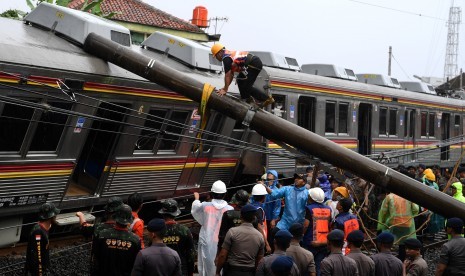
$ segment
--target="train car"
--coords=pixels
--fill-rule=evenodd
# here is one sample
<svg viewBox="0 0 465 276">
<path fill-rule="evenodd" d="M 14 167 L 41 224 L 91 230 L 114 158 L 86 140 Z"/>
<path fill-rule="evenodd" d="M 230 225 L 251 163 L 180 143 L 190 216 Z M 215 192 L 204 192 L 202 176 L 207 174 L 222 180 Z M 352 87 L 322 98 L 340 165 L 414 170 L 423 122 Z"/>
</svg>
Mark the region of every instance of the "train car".
<svg viewBox="0 0 465 276">
<path fill-rule="evenodd" d="M 25 22 L 0 17 L 0 83 L 0 228 L 18 225 L 3 232 L 1 245 L 11 244 L 19 239 L 22 224 L 34 219 L 38 204 L 45 202 L 56 202 L 64 212 L 75 210 L 89 210 L 106 202 L 107 198 L 113 196 L 125 197 L 134 192 L 140 192 L 148 200 L 152 200 L 190 194 L 194 191 L 207 191 L 215 180 L 221 179 L 228 182 L 236 171 L 260 175 L 264 170 L 258 163 L 244 169 L 238 160 L 247 156 L 240 148 L 227 145 L 232 143 L 227 137 L 242 138 L 244 129 L 233 120 L 215 112 L 211 114 L 206 129 L 202 151 L 194 151 L 195 139 L 201 118 L 197 112 L 198 104 L 163 87 L 85 53 L 75 42 L 63 39 L 59 30 L 47 26 L 49 15 L 42 21 L 36 18 L 37 13 L 27 18 Z M 167 53 L 139 47 L 131 46 L 136 51 L 141 51 L 189 76 L 217 86 L 222 86 L 224 76 L 213 58 L 207 59 L 208 67 L 203 63 L 190 62 Z M 193 42 L 165 36 L 160 38 L 166 40 L 173 48 L 193 49 L 198 53 L 210 52 L 210 48 Z M 75 18 L 76 30 L 81 15 L 89 18 L 88 14 L 52 5 L 44 5 L 52 9 L 52 14 Z M 118 33 L 117 40 L 124 36 L 125 30 L 112 23 L 108 23 L 112 33 Z M 230 91 L 237 95 L 237 87 L 232 85 Z M 249 168 L 258 168 L 255 173 Z M 223 140 L 223 146 L 216 143 Z"/>
<path fill-rule="evenodd" d="M 400 150 L 404 153 L 395 154 L 387 161 L 391 167 L 401 164 L 414 165 L 421 163 L 427 165 L 439 165 L 443 167 L 453 166 L 460 156 L 463 148 L 464 119 L 463 115 L 465 101 L 457 99 L 441 97 L 427 93 L 420 93 L 339 79 L 282 70 L 270 67 L 265 67 L 258 79 L 257 87 L 266 87 L 276 100 L 270 111 L 279 107 L 278 115 L 300 126 L 327 138 L 345 147 L 367 156 L 378 158 Z M 291 170 L 295 164 L 293 160 L 279 157 L 270 157 L 267 162 L 272 167 Z M 269 146 L 275 148 L 280 146 L 271 142 Z"/>
</svg>

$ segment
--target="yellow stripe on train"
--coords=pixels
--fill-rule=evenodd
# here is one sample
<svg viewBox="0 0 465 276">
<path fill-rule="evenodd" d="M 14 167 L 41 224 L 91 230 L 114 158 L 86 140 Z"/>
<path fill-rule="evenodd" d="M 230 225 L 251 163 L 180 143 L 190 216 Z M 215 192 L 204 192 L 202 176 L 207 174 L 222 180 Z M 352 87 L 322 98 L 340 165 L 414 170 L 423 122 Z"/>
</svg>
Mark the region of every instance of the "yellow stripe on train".
<svg viewBox="0 0 465 276">
<path fill-rule="evenodd" d="M 55 176 L 59 176 L 68 175 L 72 172 L 71 168 L 66 170 L 58 170 L 42 171 L 38 171 L 18 172 L 8 172 L 0 173 L 0 179 L 13 178 L 35 177 Z"/>
</svg>

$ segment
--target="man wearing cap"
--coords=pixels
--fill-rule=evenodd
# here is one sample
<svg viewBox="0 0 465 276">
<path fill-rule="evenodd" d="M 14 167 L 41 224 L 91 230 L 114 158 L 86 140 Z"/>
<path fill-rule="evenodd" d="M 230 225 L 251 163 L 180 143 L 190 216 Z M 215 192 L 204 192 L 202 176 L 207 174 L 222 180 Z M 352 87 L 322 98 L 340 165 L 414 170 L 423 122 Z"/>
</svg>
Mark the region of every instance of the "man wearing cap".
<svg viewBox="0 0 465 276">
<path fill-rule="evenodd" d="M 105 221 L 93 224 L 88 223 L 85 219 L 83 212 L 77 212 L 76 214 L 79 218 L 80 223 L 81 227 L 81 232 L 85 237 L 89 237 L 98 238 L 100 232 L 106 229 L 111 229 L 115 225 L 114 214 L 123 204 L 122 198 L 114 196 L 109 198 L 107 203 L 104 208 L 105 212 Z"/>
<path fill-rule="evenodd" d="M 162 242 L 165 235 L 166 225 L 164 220 L 156 218 L 150 221 L 147 226 L 147 230 L 149 231 L 149 235 L 152 242 L 151 246 L 142 250 L 137 254 L 132 271 L 131 276 L 148 276 L 171 275 L 181 276 L 181 261 L 177 252 Z"/>
<path fill-rule="evenodd" d="M 277 276 L 293 276 L 306 275 L 304 274 L 298 274 L 298 273 L 295 269 L 295 264 L 293 258 L 289 256 L 279 256 L 272 262 L 271 267 L 272 275 Z"/>
<path fill-rule="evenodd" d="M 397 258 L 391 253 L 391 249 L 393 245 L 394 241 L 394 235 L 389 232 L 383 232 L 378 235 L 376 239 L 376 243 L 379 253 L 372 256 L 372 258 L 375 264 L 375 276 L 401 276 L 403 272 L 403 266 L 402 261 Z"/>
<path fill-rule="evenodd" d="M 227 191 L 225 183 L 220 180 L 214 182 L 211 189 L 211 202 L 200 202 L 199 198 L 201 197 L 195 191 L 194 196 L 195 199 L 192 205 L 191 213 L 194 218 L 201 226 L 198 244 L 198 263 L 197 263 L 200 276 L 210 276 L 215 274 L 216 270 L 214 261 L 217 255 L 218 243 L 218 235 L 221 224 L 222 213 L 234 209 L 223 199 Z"/>
<path fill-rule="evenodd" d="M 283 214 L 281 219 L 273 231 L 275 233 L 280 230 L 287 230 L 294 223 L 303 223 L 304 218 L 305 214 L 305 206 L 307 202 L 308 196 L 308 192 L 305 187 L 306 181 L 306 177 L 302 174 L 294 173 L 294 185 L 282 187 L 279 189 L 272 190 L 268 187 L 266 187 L 268 192 L 273 200 L 284 198 L 285 200 L 285 205 Z"/>
<path fill-rule="evenodd" d="M 262 259 L 258 265 L 257 270 L 255 276 L 263 276 L 272 275 L 271 266 L 274 260 L 280 256 L 285 256 L 287 248 L 289 248 L 291 241 L 293 237 L 291 233 L 287 230 L 279 230 L 274 237 L 274 246 L 275 250 L 274 250 L 273 254 L 267 256 Z M 294 263 L 292 275 L 300 275 L 297 265 Z"/>
<path fill-rule="evenodd" d="M 34 225 L 29 236 L 26 254 L 25 270 L 27 275 L 48 275 L 51 271 L 49 253 L 49 243 L 48 234 L 50 229 L 55 222 L 56 218 L 60 211 L 53 203 L 44 203 L 39 209 L 39 222 Z"/>
<path fill-rule="evenodd" d="M 316 276 L 316 271 L 314 258 L 313 254 L 309 251 L 303 248 L 299 244 L 303 236 L 303 225 L 299 223 L 295 223 L 290 227 L 289 231 L 293 236 L 289 247 L 286 251 L 286 255 L 292 257 L 296 264 L 298 268 L 301 275 L 312 276 Z"/>
<path fill-rule="evenodd" d="M 344 232 L 338 229 L 335 229 L 329 233 L 327 237 L 328 241 L 328 248 L 330 252 L 330 255 L 324 259 L 321 263 L 320 271 L 322 276 L 348 276 L 359 275 L 356 263 L 353 259 L 347 257 L 342 254 L 342 249 L 344 242 Z"/>
<path fill-rule="evenodd" d="M 162 202 L 162 209 L 159 210 L 159 214 L 163 215 L 164 221 L 165 219 L 166 229 L 165 234 L 162 240 L 168 247 L 176 251 L 180 258 L 181 262 L 182 276 L 188 276 L 193 275 L 194 270 L 195 256 L 194 242 L 190 229 L 184 225 L 178 224 L 175 219 L 181 212 L 175 199 L 169 199 Z"/>
<path fill-rule="evenodd" d="M 313 188 L 307 191 L 309 195 L 308 202 L 309 203 L 306 207 L 306 212 L 304 224 L 304 228 L 303 247 L 310 251 L 313 254 L 316 268 L 317 275 L 319 275 L 321 262 L 327 254 L 327 236 L 329 232 L 331 219 L 331 209 L 327 205 L 323 204 L 325 197 L 324 191 L 320 188 Z"/>
<path fill-rule="evenodd" d="M 362 253 L 360 249 L 364 241 L 364 234 L 361 230 L 357 230 L 350 232 L 347 236 L 348 248 L 350 249 L 350 253 L 346 256 L 352 259 L 357 263 L 357 267 L 359 275 L 368 276 L 375 276 L 375 265 L 373 260 L 369 257 Z"/>
<path fill-rule="evenodd" d="M 460 218 L 451 218 L 447 220 L 446 226 L 446 230 L 447 234 L 451 236 L 451 239 L 442 246 L 440 256 L 439 262 L 437 266 L 435 276 L 448 275 L 465 275 L 465 240 L 462 236 L 464 224 Z"/>
<path fill-rule="evenodd" d="M 230 228 L 238 226 L 242 224 L 241 217 L 241 208 L 247 204 L 249 200 L 249 194 L 245 190 L 241 189 L 234 194 L 230 204 L 234 209 L 224 212 L 221 220 L 221 224 L 218 236 L 218 254 L 221 249 L 226 234 Z"/>
<path fill-rule="evenodd" d="M 428 266 L 425 260 L 421 257 L 420 251 L 422 247 L 422 244 L 418 239 L 410 238 L 404 241 L 405 246 L 407 259 L 404 262 L 404 275 L 411 276 L 428 276 Z"/>
<path fill-rule="evenodd" d="M 217 260 L 216 275 L 221 275 L 221 270 L 223 270 L 223 275 L 229 276 L 232 275 L 253 276 L 258 262 L 263 258 L 264 254 L 265 243 L 262 234 L 253 227 L 252 223 L 256 217 L 257 208 L 255 206 L 248 204 L 241 209 L 242 224 L 239 226 L 231 228 L 227 233 Z"/>
<path fill-rule="evenodd" d="M 132 215 L 132 208 L 124 203 L 116 212 L 114 216 L 116 224 L 113 228 L 101 231 L 98 238 L 94 240 L 93 244 L 94 256 L 92 271 L 92 275 L 130 275 L 134 264 L 134 261 L 141 248 L 140 239 L 137 235 L 129 231 L 128 232 L 128 227 L 133 220 Z"/>
</svg>

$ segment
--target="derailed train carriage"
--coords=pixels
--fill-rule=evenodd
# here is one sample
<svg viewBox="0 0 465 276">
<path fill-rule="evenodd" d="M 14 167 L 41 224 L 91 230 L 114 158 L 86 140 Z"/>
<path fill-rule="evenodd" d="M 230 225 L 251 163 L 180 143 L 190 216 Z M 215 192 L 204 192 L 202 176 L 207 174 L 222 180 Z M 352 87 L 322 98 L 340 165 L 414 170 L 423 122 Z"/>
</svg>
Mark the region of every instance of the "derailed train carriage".
<svg viewBox="0 0 465 276">
<path fill-rule="evenodd" d="M 0 71 L 0 212 L 2 226 L 18 225 L 18 227 L 5 229 L 13 238 L 5 239 L 5 243 L 13 243 L 19 236 L 21 225 L 29 219 L 28 214 L 35 211 L 39 202 L 50 201 L 58 203 L 63 210 L 84 209 L 103 204 L 112 195 L 126 196 L 135 191 L 142 192 L 147 199 L 157 199 L 187 194 L 199 190 L 206 191 L 215 179 L 229 180 L 262 173 L 264 165 L 270 169 L 276 168 L 285 176 L 295 171 L 296 160 L 285 154 L 265 154 L 253 148 L 228 147 L 231 143 L 240 144 L 237 140 L 229 141 L 223 137 L 232 137 L 256 145 L 279 150 L 279 141 L 267 141 L 237 122 L 218 113 L 211 115 L 206 129 L 212 132 L 204 135 L 206 141 L 201 152 L 193 150 L 198 123 L 197 104 L 165 88 L 147 81 L 129 72 L 87 54 L 72 41 L 63 40 L 52 15 L 43 20 L 30 15 L 25 23 L 1 18 Z M 395 149 L 408 149 L 437 143 L 463 134 L 463 101 L 306 74 L 298 72 L 294 61 L 288 58 L 282 63 L 262 57 L 266 65 L 255 86 L 266 89 L 277 99 L 270 111 L 290 121 L 365 155 L 373 154 Z M 208 52 L 208 48 L 183 39 L 157 33 L 142 44 L 144 48 L 132 46 L 133 50 L 165 63 L 189 76 L 218 87 L 224 84 L 220 66 Z M 419 159 L 423 163 L 450 166 L 462 152 L 462 144 L 445 145 L 423 153 L 413 153 L 390 160 L 393 164 L 416 163 Z M 128 31 L 121 27 L 95 18 L 95 25 L 104 24 L 114 40 L 127 47 L 131 44 Z M 89 16 L 76 11 L 42 4 L 58 17 L 70 17 Z M 274 58 L 273 53 L 260 53 Z M 237 87 L 231 89 L 237 95 Z"/>
</svg>

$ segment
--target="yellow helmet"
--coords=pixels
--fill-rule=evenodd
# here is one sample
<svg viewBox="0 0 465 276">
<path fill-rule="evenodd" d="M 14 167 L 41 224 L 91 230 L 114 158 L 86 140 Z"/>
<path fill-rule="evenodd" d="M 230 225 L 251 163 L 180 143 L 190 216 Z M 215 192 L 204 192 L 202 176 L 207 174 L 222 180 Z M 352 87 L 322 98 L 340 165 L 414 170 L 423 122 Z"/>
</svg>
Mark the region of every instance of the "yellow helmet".
<svg viewBox="0 0 465 276">
<path fill-rule="evenodd" d="M 211 51 L 214 57 L 215 56 L 216 56 L 218 52 L 222 50 L 223 48 L 224 50 L 224 46 L 222 44 L 218 43 L 214 44 L 211 48 Z"/>
</svg>

